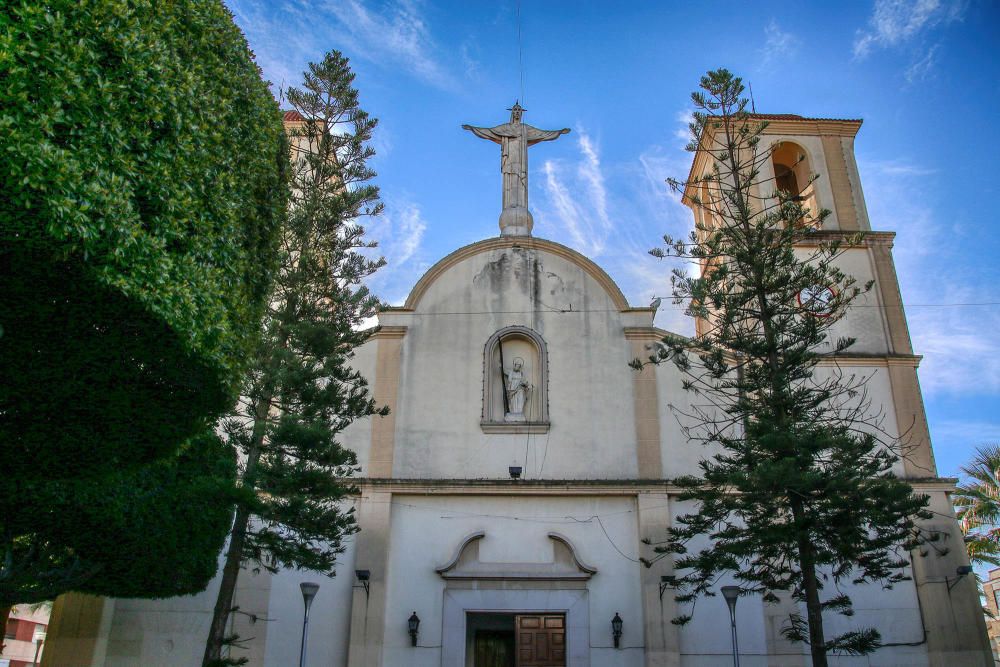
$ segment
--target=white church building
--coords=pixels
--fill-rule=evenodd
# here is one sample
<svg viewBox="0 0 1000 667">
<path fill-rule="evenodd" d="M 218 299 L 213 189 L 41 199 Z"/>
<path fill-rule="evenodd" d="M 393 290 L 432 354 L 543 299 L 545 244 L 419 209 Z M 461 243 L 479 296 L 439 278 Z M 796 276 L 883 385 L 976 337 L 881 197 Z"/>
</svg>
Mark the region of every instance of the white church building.
<svg viewBox="0 0 1000 667">
<path fill-rule="evenodd" d="M 301 571 L 241 573 L 232 630 L 244 639 L 232 657 L 248 657 L 250 667 L 298 665 L 303 621 L 302 581 L 320 583 L 310 618 L 306 663 L 312 667 L 562 667 L 647 666 L 702 667 L 732 664 L 729 611 L 722 596 L 700 599 L 691 622 L 679 628 L 669 558 L 644 567 L 674 517 L 684 512 L 670 479 L 696 473 L 705 448 L 687 441 L 670 406 L 690 401 L 670 363 L 636 372 L 627 365 L 666 333 L 653 326 L 654 309 L 629 304 L 612 277 L 587 257 L 561 244 L 531 236 L 531 217 L 512 177 L 532 142 L 556 139 L 560 131 L 511 138 L 512 121 L 495 128 L 466 128 L 504 146 L 505 206 L 500 235 L 460 248 L 440 260 L 414 285 L 404 305 L 382 312 L 379 332 L 357 351 L 355 362 L 390 415 L 354 423 L 342 438 L 359 459 L 357 514 L 360 530 L 350 542 L 332 579 Z M 993 665 L 975 580 L 957 573 L 968 561 L 949 498 L 955 481 L 937 477 L 917 376 L 918 357 L 912 350 L 892 259 L 893 232 L 871 230 L 852 146 L 862 121 L 770 116 L 766 139 L 781 144 L 768 168 L 787 171 L 782 155 L 804 154 L 805 164 L 790 167 L 821 175 L 804 193 L 808 205 L 832 210 L 818 237 L 867 232 L 841 259 L 845 272 L 876 285 L 839 323 L 836 335 L 851 334 L 858 342 L 837 364 L 847 372 L 863 374 L 888 431 L 905 432 L 917 448 L 896 471 L 930 499 L 934 527 L 949 534 L 947 555 L 912 556 L 911 580 L 886 591 L 877 585 L 848 588 L 857 612 L 851 620 L 827 615 L 828 635 L 859 625 L 876 626 L 887 646 L 866 657 L 831 656 L 834 665 L 971 667 Z M 199 595 L 156 601 L 66 595 L 55 604 L 44 666 L 138 667 L 200 665 L 216 593 L 214 585 Z M 809 647 L 784 640 L 780 630 L 797 605 L 746 596 L 735 607 L 741 666 L 807 666 Z M 705 155 L 695 155 L 692 175 L 707 169 Z"/>
</svg>

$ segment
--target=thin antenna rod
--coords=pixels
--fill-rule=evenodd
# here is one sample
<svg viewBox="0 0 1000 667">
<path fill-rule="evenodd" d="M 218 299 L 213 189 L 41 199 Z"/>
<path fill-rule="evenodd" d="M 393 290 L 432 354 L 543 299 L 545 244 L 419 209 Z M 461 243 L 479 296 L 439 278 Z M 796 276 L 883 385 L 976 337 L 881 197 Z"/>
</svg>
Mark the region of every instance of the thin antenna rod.
<svg viewBox="0 0 1000 667">
<path fill-rule="evenodd" d="M 752 85 L 748 83 L 748 87 L 750 94 L 751 103 L 752 109 L 752 113 L 756 114 L 754 98 L 752 90 Z"/>
<path fill-rule="evenodd" d="M 522 48 L 521 25 L 521 4 L 520 0 L 517 0 L 517 23 L 518 45 L 519 66 L 520 84 L 520 100 L 526 104 L 526 99 L 524 89 L 524 78 L 523 55 Z"/>
</svg>

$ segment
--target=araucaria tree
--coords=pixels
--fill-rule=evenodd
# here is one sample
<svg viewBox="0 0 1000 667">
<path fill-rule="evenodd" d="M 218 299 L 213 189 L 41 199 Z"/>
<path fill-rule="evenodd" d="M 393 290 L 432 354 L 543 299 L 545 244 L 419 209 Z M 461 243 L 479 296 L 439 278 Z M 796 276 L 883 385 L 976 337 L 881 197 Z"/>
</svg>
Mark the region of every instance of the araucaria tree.
<svg viewBox="0 0 1000 667">
<path fill-rule="evenodd" d="M 379 302 L 361 282 L 385 263 L 365 256 L 364 249 L 372 247 L 357 219 L 378 214 L 382 208 L 377 187 L 369 183 L 375 174 L 365 163 L 375 153 L 368 143 L 377 122 L 360 109 L 348 60 L 335 50 L 306 71 L 303 88 L 289 90 L 286 98 L 303 119 L 291 127 L 292 197 L 280 247 L 280 262 L 251 372 L 246 376 L 239 405 L 221 424 L 225 437 L 241 454 L 241 490 L 203 664 L 219 664 L 238 575 L 245 561 L 272 571 L 282 567 L 306 568 L 333 576 L 336 557 L 343 550 L 342 539 L 357 530 L 352 509 L 345 509 L 345 498 L 352 490 L 347 479 L 355 470 L 357 458 L 337 441 L 338 434 L 354 420 L 387 412 L 375 406 L 363 377 L 349 366 L 354 349 L 372 334 L 361 325 L 378 311 Z"/>
<path fill-rule="evenodd" d="M 837 583 L 874 583 L 888 588 L 906 578 L 907 552 L 923 540 L 915 521 L 928 517 L 925 499 L 892 473 L 901 444 L 884 432 L 865 390 L 865 379 L 838 373 L 833 365 L 817 368 L 822 359 L 844 353 L 854 342 L 848 337 L 827 343 L 831 330 L 857 297 L 870 290 L 837 268 L 837 257 L 863 238 L 819 231 L 827 212 L 804 209 L 801 195 L 760 174 L 775 147 L 764 144 L 765 119 L 749 114 L 741 80 L 723 69 L 707 73 L 692 98 L 695 109 L 690 150 L 699 154 L 707 167 L 687 180 L 668 183 L 706 214 L 688 239 L 665 238 L 665 245 L 652 254 L 684 258 L 700 265 L 697 277 L 675 270 L 672 295 L 699 322 L 695 338 L 666 337 L 648 360 L 653 363 L 673 362 L 684 377 L 684 387 L 693 394 L 690 409 L 675 408 L 690 440 L 707 446 L 699 477 L 677 479 L 683 501 L 693 501 L 693 510 L 678 517 L 659 553 L 674 558 L 679 604 L 691 603 L 712 590 L 723 575 L 735 579 L 744 595 L 759 594 L 768 602 L 778 602 L 778 592 L 789 592 L 792 600 L 805 606 L 806 618 L 791 613 L 784 630 L 786 638 L 809 643 L 813 666 L 825 666 L 828 652 L 869 653 L 880 645 L 880 635 L 875 628 L 858 628 L 830 638 L 824 630 L 824 613 L 852 614 L 851 599 Z M 681 615 L 674 621 L 682 625 L 691 615 Z"/>
</svg>

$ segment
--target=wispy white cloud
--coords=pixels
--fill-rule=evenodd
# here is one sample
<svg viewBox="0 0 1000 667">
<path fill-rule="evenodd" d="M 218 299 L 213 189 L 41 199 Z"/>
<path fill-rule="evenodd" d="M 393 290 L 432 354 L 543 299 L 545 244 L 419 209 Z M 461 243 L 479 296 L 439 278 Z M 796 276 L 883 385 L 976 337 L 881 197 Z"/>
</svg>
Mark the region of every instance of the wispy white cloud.
<svg viewBox="0 0 1000 667">
<path fill-rule="evenodd" d="M 955 395 L 974 393 L 1000 393 L 1000 360 L 995 353 L 1000 342 L 996 333 L 1000 324 L 1000 318 L 994 309 L 987 307 L 955 307 L 947 308 L 927 307 L 912 307 L 908 311 L 915 351 L 925 357 L 920 368 L 921 387 L 928 394 L 944 393 Z M 975 303 L 985 297 L 976 297 L 974 291 L 953 289 L 936 295 L 936 299 L 950 303 Z"/>
<path fill-rule="evenodd" d="M 869 55 L 875 48 L 895 47 L 914 39 L 935 26 L 962 19 L 967 6 L 966 0 L 876 0 L 867 28 L 858 30 L 853 47 L 854 58 L 862 59 Z"/>
<path fill-rule="evenodd" d="M 866 171 L 877 174 L 879 177 L 922 176 L 928 176 L 937 173 L 936 170 L 932 169 L 901 159 L 893 160 L 869 160 L 865 162 Z"/>
<path fill-rule="evenodd" d="M 935 216 L 935 212 L 921 192 L 931 187 L 930 178 L 935 177 L 935 170 L 903 160 L 861 160 L 860 168 L 870 186 L 865 192 L 873 228 L 897 231 L 894 254 L 914 350 L 924 356 L 920 369 L 921 386 L 925 394 L 963 395 L 973 393 L 1000 393 L 1000 360 L 994 352 L 1000 348 L 1000 308 L 956 305 L 996 301 L 991 296 L 991 286 L 983 284 L 948 252 L 950 228 Z M 933 306 L 929 304 L 952 304 L 945 306 Z"/>
<path fill-rule="evenodd" d="M 679 140 L 679 147 L 683 148 L 692 140 L 692 136 L 690 126 L 694 121 L 693 111 L 690 109 L 686 109 L 677 113 L 676 118 L 679 124 L 674 131 L 674 136 Z"/>
<path fill-rule="evenodd" d="M 936 44 L 927 50 L 926 54 L 910 65 L 904 72 L 904 77 L 909 85 L 926 79 L 931 75 L 936 65 L 938 55 L 940 48 L 940 44 Z"/>
<path fill-rule="evenodd" d="M 477 42 L 471 38 L 466 38 L 461 44 L 459 52 L 465 75 L 468 79 L 475 80 L 481 78 L 481 66 L 478 58 L 479 52 L 479 47 Z"/>
<path fill-rule="evenodd" d="M 939 474 L 946 476 L 961 476 L 959 468 L 970 460 L 973 447 L 1000 442 L 1000 421 L 991 421 L 980 419 L 944 419 L 934 421 L 931 427 L 931 436 Z"/>
<path fill-rule="evenodd" d="M 599 156 L 591 138 L 582 128 L 578 128 L 578 140 L 581 153 L 584 158 L 578 165 L 577 170 L 578 177 L 589 187 L 597 219 L 604 229 L 609 230 L 611 226 L 608 216 L 607 205 L 607 194 Z"/>
<path fill-rule="evenodd" d="M 612 227 L 608 212 L 605 179 L 597 146 L 585 129 L 578 127 L 575 132 L 580 157 L 571 173 L 567 173 L 566 164 L 559 160 L 547 160 L 543 165 L 545 201 L 540 210 L 539 221 L 542 227 L 555 226 L 555 233 L 566 232 L 571 237 L 573 246 L 591 257 L 597 257 L 602 253 Z"/>
<path fill-rule="evenodd" d="M 417 280 L 429 266 L 422 256 L 422 242 L 427 226 L 418 204 L 405 199 L 396 201 L 389 198 L 384 214 L 369 222 L 366 232 L 369 238 L 378 241 L 379 247 L 375 253 L 385 257 L 387 264 L 368 280 L 369 287 L 384 300 L 396 306 L 402 303 Z"/>
<path fill-rule="evenodd" d="M 935 422 L 933 437 L 953 441 L 975 444 L 1000 443 L 1000 421 L 992 421 L 942 420 Z"/>
<path fill-rule="evenodd" d="M 638 158 L 642 176 L 638 181 L 641 185 L 635 199 L 641 206 L 641 214 L 648 222 L 650 243 L 643 250 L 662 244 L 662 238 L 665 234 L 675 238 L 684 238 L 693 230 L 693 217 L 689 208 L 681 203 L 681 194 L 671 190 L 666 183 L 667 178 L 685 178 L 689 169 L 691 154 L 675 148 L 668 149 L 660 146 L 650 146 Z M 661 296 L 663 300 L 655 321 L 656 325 L 676 333 L 690 335 L 694 333 L 694 321 L 683 313 L 684 305 L 674 304 L 671 298 L 670 275 L 675 268 L 692 275 L 698 275 L 698 265 L 676 259 L 652 259 L 648 257 L 630 262 L 626 270 L 635 276 L 643 297 Z M 691 120 L 689 111 L 677 114 L 678 122 L 685 125 Z M 689 137 L 684 136 L 684 145 Z"/>
<path fill-rule="evenodd" d="M 648 255 L 648 250 L 659 243 L 663 235 L 684 236 L 691 230 L 692 220 L 690 211 L 680 203 L 680 196 L 671 192 L 665 182 L 668 177 L 683 177 L 687 172 L 691 156 L 680 149 L 687 139 L 685 128 L 691 113 L 683 111 L 676 115 L 678 135 L 671 128 L 666 145 L 652 145 L 633 159 L 608 165 L 602 159 L 599 143 L 582 127 L 575 130 L 578 153 L 575 160 L 549 160 L 542 165 L 542 188 L 535 207 L 536 234 L 563 242 L 591 257 L 600 257 L 600 263 L 620 286 L 631 304 L 646 305 L 656 296 L 664 297 L 655 321 L 657 325 L 679 333 L 692 333 L 694 324 L 683 313 L 683 307 L 674 305 L 670 297 L 670 270 L 682 265 L 672 260 L 658 260 Z"/>
<path fill-rule="evenodd" d="M 310 0 L 286 0 L 278 6 L 269 0 L 235 0 L 229 4 L 237 23 L 254 46 L 258 63 L 272 77 L 276 96 L 282 88 L 299 85 L 304 64 L 320 59 L 332 44 L 353 59 L 361 59 L 379 66 L 404 72 L 436 87 L 449 90 L 457 88 L 457 82 L 449 67 L 446 56 L 436 42 L 422 6 L 414 0 L 396 0 L 380 5 L 360 0 L 327 0 L 321 3 Z"/>
<path fill-rule="evenodd" d="M 438 87 L 451 88 L 455 86 L 455 80 L 446 70 L 436 55 L 437 49 L 429 27 L 423 16 L 422 9 L 416 2 L 405 0 L 386 5 L 382 11 L 374 9 L 359 0 L 332 0 L 322 5 L 338 22 L 343 33 L 356 47 L 352 50 L 359 56 L 381 65 L 399 67 Z"/>
<path fill-rule="evenodd" d="M 785 59 L 793 57 L 797 52 L 802 41 L 790 32 L 783 31 L 776 20 L 772 18 L 764 29 L 765 40 L 760 52 L 761 59 L 760 64 L 761 68 L 766 68 Z"/>
</svg>

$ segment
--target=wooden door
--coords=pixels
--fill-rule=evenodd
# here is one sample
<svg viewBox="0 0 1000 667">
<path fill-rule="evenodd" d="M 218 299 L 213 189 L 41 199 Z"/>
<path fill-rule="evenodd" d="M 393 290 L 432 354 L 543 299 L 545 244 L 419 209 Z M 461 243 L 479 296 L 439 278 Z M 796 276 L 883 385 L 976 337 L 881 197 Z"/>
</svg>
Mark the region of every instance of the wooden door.
<svg viewBox="0 0 1000 667">
<path fill-rule="evenodd" d="M 518 667 L 565 667 L 566 662 L 565 647 L 565 616 L 561 614 L 525 614 L 515 616 L 516 636 Z"/>
</svg>

